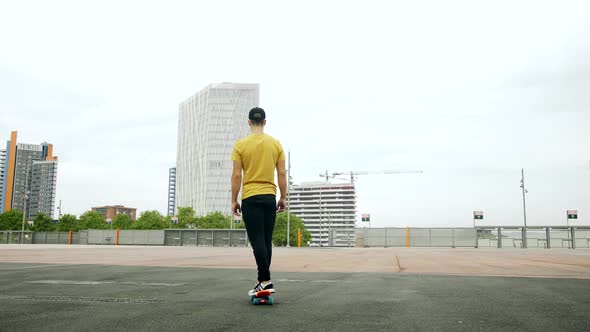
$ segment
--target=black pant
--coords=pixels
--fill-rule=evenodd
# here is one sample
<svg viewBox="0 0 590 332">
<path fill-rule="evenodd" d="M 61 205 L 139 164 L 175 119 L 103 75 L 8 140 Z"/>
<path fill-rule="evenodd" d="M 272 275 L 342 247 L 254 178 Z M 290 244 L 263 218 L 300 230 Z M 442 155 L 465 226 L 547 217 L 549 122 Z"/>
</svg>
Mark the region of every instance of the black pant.
<svg viewBox="0 0 590 332">
<path fill-rule="evenodd" d="M 246 198 L 242 202 L 242 213 L 248 237 L 252 247 L 258 269 L 258 282 L 270 280 L 270 268 L 272 252 L 272 238 L 275 222 L 277 208 L 275 195 L 257 195 Z"/>
</svg>

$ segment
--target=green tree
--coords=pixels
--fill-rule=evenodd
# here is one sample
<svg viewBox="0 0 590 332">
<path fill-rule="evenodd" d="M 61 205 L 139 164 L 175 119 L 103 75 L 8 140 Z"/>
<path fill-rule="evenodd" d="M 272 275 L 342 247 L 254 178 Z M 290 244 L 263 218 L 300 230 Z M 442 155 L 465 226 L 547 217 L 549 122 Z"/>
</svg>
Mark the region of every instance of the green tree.
<svg viewBox="0 0 590 332">
<path fill-rule="evenodd" d="M 234 218 L 233 214 L 231 217 L 234 224 L 233 228 L 238 229 L 245 229 L 245 224 L 242 217 L 240 220 L 236 222 L 234 219 Z"/>
<path fill-rule="evenodd" d="M 124 213 L 120 213 L 115 216 L 112 220 L 112 228 L 115 229 L 121 229 L 125 230 L 127 229 L 131 229 L 132 225 L 132 220 L 130 216 L 128 214 Z"/>
<path fill-rule="evenodd" d="M 301 229 L 301 246 L 307 246 L 307 242 L 311 240 L 311 233 L 306 229 L 302 219 L 298 217 L 293 214 L 290 214 L 289 241 L 291 246 L 297 246 L 298 229 Z M 286 246 L 287 242 L 287 212 L 283 213 L 278 213 L 277 216 L 273 233 L 273 244 L 276 246 Z"/>
<path fill-rule="evenodd" d="M 52 218 L 44 214 L 40 213 L 36 215 L 35 216 L 33 220 L 34 221 L 33 225 L 31 229 L 32 231 L 43 232 L 50 232 L 55 230 L 55 226 L 52 222 Z"/>
<path fill-rule="evenodd" d="M 177 216 L 178 220 L 178 224 L 175 226 L 178 228 L 192 228 L 196 227 L 197 223 L 197 218 L 194 209 L 191 207 L 179 207 L 178 210 Z"/>
<path fill-rule="evenodd" d="M 0 230 L 22 230 L 23 213 L 17 210 L 11 210 L 0 214 Z M 28 223 L 25 222 L 25 229 L 28 229 Z"/>
<path fill-rule="evenodd" d="M 197 218 L 197 227 L 203 229 L 229 229 L 233 218 L 220 212 L 213 212 L 209 214 L 202 217 Z"/>
<path fill-rule="evenodd" d="M 133 229 L 159 229 L 170 228 L 171 226 L 162 215 L 161 213 L 155 210 L 147 211 L 142 212 L 140 216 L 137 220 L 132 226 Z"/>
<path fill-rule="evenodd" d="M 104 217 L 100 213 L 92 211 L 88 211 L 80 216 L 79 221 L 79 229 L 106 229 L 107 227 Z"/>
<path fill-rule="evenodd" d="M 478 237 L 484 239 L 497 239 L 497 235 L 493 233 L 492 234 L 492 230 L 484 230 L 480 229 L 476 232 L 478 233 Z"/>
<path fill-rule="evenodd" d="M 179 224 L 173 224 L 172 217 L 173 216 L 168 215 L 164 216 L 163 215 L 164 224 L 169 225 L 171 226 L 168 228 L 181 228 L 177 225 Z"/>
<path fill-rule="evenodd" d="M 64 232 L 72 230 L 73 231 L 78 231 L 79 227 L 77 218 L 73 215 L 69 214 L 64 214 L 60 219 L 56 226 L 56 230 L 59 231 Z"/>
</svg>

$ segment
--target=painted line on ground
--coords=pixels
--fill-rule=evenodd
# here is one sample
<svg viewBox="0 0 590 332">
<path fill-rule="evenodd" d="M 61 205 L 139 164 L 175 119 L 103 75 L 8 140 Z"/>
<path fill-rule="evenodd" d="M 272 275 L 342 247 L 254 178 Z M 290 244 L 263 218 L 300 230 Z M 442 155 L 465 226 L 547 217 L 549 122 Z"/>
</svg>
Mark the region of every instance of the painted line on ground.
<svg viewBox="0 0 590 332">
<path fill-rule="evenodd" d="M 174 287 L 186 285 L 185 283 L 168 283 L 146 282 L 133 282 L 129 281 L 125 282 L 107 281 L 95 281 L 73 280 L 36 280 L 34 281 L 26 281 L 23 283 L 34 284 L 42 284 L 65 285 L 109 285 L 113 284 L 120 285 L 128 285 L 151 286 L 155 286 Z"/>
<path fill-rule="evenodd" d="M 321 280 L 301 279 L 276 279 L 277 282 L 303 282 L 322 283 L 333 283 L 346 282 L 348 281 L 338 280 Z"/>
<path fill-rule="evenodd" d="M 81 303 L 103 303 L 126 304 L 143 304 L 158 303 L 162 302 L 162 300 L 146 298 L 148 299 L 138 298 L 119 298 L 97 297 L 86 297 L 64 296 L 46 296 L 24 295 L 0 295 L 0 300 L 27 301 L 52 302 Z"/>
<path fill-rule="evenodd" d="M 32 269 L 39 268 L 58 267 L 71 266 L 69 265 L 31 265 L 33 266 L 29 266 L 11 267 L 0 267 L 0 272 L 10 270 Z"/>
</svg>

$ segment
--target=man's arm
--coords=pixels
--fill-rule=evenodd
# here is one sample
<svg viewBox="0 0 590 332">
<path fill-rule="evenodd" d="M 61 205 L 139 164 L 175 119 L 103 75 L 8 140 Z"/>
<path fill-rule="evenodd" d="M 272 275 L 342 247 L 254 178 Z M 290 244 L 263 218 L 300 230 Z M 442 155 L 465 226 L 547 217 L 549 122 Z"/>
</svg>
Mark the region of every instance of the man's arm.
<svg viewBox="0 0 590 332">
<path fill-rule="evenodd" d="M 276 166 L 277 174 L 279 189 L 281 194 L 280 199 L 277 205 L 278 212 L 284 211 L 286 207 L 287 185 L 287 180 L 286 171 L 285 160 L 279 160 Z"/>
<path fill-rule="evenodd" d="M 242 165 L 241 161 L 233 160 L 233 170 L 231 179 L 232 197 L 232 211 L 234 215 L 239 216 L 241 212 L 240 206 L 237 200 L 239 192 L 241 188 L 242 182 Z"/>
</svg>

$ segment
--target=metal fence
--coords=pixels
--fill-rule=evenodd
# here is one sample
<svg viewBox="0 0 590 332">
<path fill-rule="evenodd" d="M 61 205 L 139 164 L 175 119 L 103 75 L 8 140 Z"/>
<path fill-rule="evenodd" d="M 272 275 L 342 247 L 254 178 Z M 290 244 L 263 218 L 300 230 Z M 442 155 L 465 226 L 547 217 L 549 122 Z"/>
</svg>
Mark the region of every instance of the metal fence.
<svg viewBox="0 0 590 332">
<path fill-rule="evenodd" d="M 365 228 L 357 233 L 357 244 L 366 247 L 471 247 L 518 248 L 590 248 L 590 227 L 567 227 L 555 226 L 519 227 L 500 227 L 454 228 Z"/>
<path fill-rule="evenodd" d="M 69 232 L 32 232 L 32 244 L 70 244 L 70 236 Z M 79 244 L 79 240 L 80 234 L 76 232 L 72 234 L 72 244 Z"/>
<path fill-rule="evenodd" d="M 356 246 L 356 233 L 354 228 L 331 228 L 328 233 L 328 246 L 333 247 L 352 247 Z"/>
<path fill-rule="evenodd" d="M 86 244 L 95 245 L 112 245 L 117 243 L 120 245 L 164 245 L 164 238 L 165 230 L 120 230 L 117 238 L 117 230 L 87 230 L 87 235 Z"/>
<path fill-rule="evenodd" d="M 332 234 L 330 242 L 332 246 L 391 247 L 445 247 L 539 248 L 590 248 L 590 227 L 535 226 L 524 229 L 523 227 L 499 226 L 494 227 L 460 228 L 369 228 L 357 229 L 356 233 L 342 232 Z M 69 232 L 40 232 L 0 231 L 0 244 L 66 244 L 113 245 L 117 243 L 121 245 L 155 245 L 178 246 L 249 246 L 245 229 L 167 229 L 165 230 L 119 230 L 118 239 L 116 230 L 84 230 L 70 234 Z"/>
<path fill-rule="evenodd" d="M 13 231 L 0 231 L 0 244 L 17 244 L 22 243 L 29 244 L 33 243 L 32 240 L 32 232 L 26 231 L 27 232 Z"/>
<path fill-rule="evenodd" d="M 245 229 L 226 230 L 220 229 L 189 229 L 185 230 L 173 229 L 165 230 L 120 230 L 117 235 L 117 230 L 82 230 L 78 232 L 72 232 L 70 237 L 70 232 L 40 232 L 0 231 L 0 244 L 70 244 L 93 245 L 140 245 L 195 246 L 247 246 L 248 242 Z"/>
<path fill-rule="evenodd" d="M 363 233 L 364 243 L 364 247 L 476 247 L 476 231 L 472 228 L 365 228 Z"/>
<path fill-rule="evenodd" d="M 88 239 L 88 234 L 98 230 L 82 230 L 78 232 L 72 232 L 70 238 L 70 232 L 39 232 L 27 231 L 23 232 L 19 231 L 0 231 L 0 244 L 18 244 L 22 243 L 27 244 L 89 244 Z"/>
<path fill-rule="evenodd" d="M 530 227 L 526 228 L 520 227 L 498 227 L 478 228 L 478 246 L 483 247 L 510 248 L 568 248 L 572 249 L 579 248 L 590 248 L 590 227 L 542 226 L 544 227 Z"/>
<path fill-rule="evenodd" d="M 165 237 L 165 245 L 170 246 L 247 246 L 248 241 L 245 229 L 222 230 L 218 229 L 207 230 L 192 229 L 184 230 L 166 230 Z"/>
</svg>

